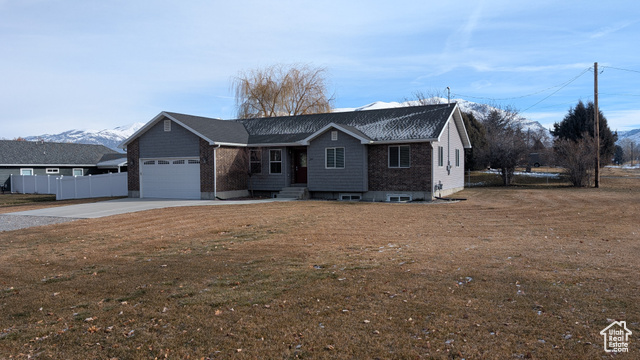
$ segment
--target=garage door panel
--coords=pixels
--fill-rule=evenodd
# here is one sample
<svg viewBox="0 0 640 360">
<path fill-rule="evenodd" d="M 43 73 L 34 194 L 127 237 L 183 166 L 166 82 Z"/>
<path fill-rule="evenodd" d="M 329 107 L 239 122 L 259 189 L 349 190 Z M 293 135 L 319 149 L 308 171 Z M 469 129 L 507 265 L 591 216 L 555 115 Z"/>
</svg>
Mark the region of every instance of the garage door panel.
<svg viewBox="0 0 640 360">
<path fill-rule="evenodd" d="M 200 199 L 200 165 L 198 159 L 186 159 L 147 159 L 141 161 L 141 197 L 148 198 L 168 198 L 191 199 Z"/>
</svg>

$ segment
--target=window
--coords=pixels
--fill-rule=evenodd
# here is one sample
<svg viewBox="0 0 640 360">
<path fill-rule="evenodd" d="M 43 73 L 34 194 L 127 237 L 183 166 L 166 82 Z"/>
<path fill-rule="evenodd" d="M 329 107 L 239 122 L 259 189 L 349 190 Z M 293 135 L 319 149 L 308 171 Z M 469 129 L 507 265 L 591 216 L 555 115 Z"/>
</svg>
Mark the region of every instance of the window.
<svg viewBox="0 0 640 360">
<path fill-rule="evenodd" d="M 332 131 L 331 134 L 331 140 L 333 141 L 337 141 L 338 139 L 338 131 Z"/>
<path fill-rule="evenodd" d="M 24 175 L 29 176 L 33 175 L 34 173 L 33 169 L 20 169 L 20 175 Z"/>
<path fill-rule="evenodd" d="M 249 150 L 250 160 L 250 173 L 253 174 L 261 174 L 262 172 L 261 166 L 262 164 L 262 154 L 261 149 L 251 149 Z"/>
<path fill-rule="evenodd" d="M 456 167 L 460 167 L 460 151 L 459 149 L 455 149 L 455 165 Z"/>
<path fill-rule="evenodd" d="M 402 145 L 400 146 L 389 146 L 388 150 L 389 154 L 389 168 L 410 168 L 410 145 Z"/>
<path fill-rule="evenodd" d="M 84 174 L 83 169 L 81 168 L 74 168 L 73 171 L 73 176 L 83 176 Z"/>
<path fill-rule="evenodd" d="M 407 194 L 388 194 L 387 197 L 387 201 L 390 202 L 407 202 L 412 201 L 412 196 Z"/>
<path fill-rule="evenodd" d="M 444 148 L 441 146 L 439 146 L 438 149 L 438 166 L 440 167 L 444 166 Z"/>
<path fill-rule="evenodd" d="M 345 166 L 345 149 L 342 147 L 338 148 L 326 148 L 326 160 L 325 165 L 327 169 L 343 169 Z"/>
<path fill-rule="evenodd" d="M 282 150 L 277 149 L 279 150 L 270 150 L 270 155 L 269 159 L 270 165 L 270 174 L 281 174 L 282 172 Z"/>
<path fill-rule="evenodd" d="M 59 174 L 59 168 L 46 168 L 46 174 Z"/>
<path fill-rule="evenodd" d="M 170 132 L 171 130 L 171 120 L 166 119 L 165 121 L 164 119 L 164 131 L 166 132 Z"/>
<path fill-rule="evenodd" d="M 340 200 L 345 201 L 360 201 L 362 198 L 360 194 L 340 194 Z"/>
</svg>

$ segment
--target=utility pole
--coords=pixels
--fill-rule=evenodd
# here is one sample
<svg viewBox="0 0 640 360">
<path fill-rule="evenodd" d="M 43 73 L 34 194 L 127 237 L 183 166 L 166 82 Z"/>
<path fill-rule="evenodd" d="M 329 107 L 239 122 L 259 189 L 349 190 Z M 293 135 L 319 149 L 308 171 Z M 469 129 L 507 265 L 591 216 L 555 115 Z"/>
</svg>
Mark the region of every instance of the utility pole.
<svg viewBox="0 0 640 360">
<path fill-rule="evenodd" d="M 598 92 L 598 64 L 596 61 L 594 64 L 594 127 L 595 149 L 595 181 L 595 188 L 599 188 L 600 176 L 599 167 L 600 169 L 600 142 L 599 119 Z"/>
</svg>

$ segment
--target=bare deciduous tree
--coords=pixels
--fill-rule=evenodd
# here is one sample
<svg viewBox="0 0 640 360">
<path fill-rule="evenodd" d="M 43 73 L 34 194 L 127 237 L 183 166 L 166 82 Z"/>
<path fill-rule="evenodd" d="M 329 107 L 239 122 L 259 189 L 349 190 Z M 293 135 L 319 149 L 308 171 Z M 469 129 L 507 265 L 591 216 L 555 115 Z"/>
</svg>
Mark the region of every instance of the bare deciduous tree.
<svg viewBox="0 0 640 360">
<path fill-rule="evenodd" d="M 279 64 L 263 68 L 250 70 L 242 73 L 235 77 L 232 85 L 235 91 L 236 103 L 239 118 L 271 117 L 276 116 L 297 115 L 330 112 L 332 108 L 333 98 L 327 95 L 327 81 L 325 68 L 313 68 L 308 65 L 285 65 Z"/>
<path fill-rule="evenodd" d="M 637 159 L 640 153 L 640 146 L 632 140 L 628 138 L 626 138 L 619 141 L 619 144 L 623 151 L 623 163 L 631 162 L 631 165 L 637 164 Z"/>
<path fill-rule="evenodd" d="M 501 110 L 493 110 L 488 113 L 482 121 L 486 132 L 486 146 L 482 151 L 481 158 L 492 168 L 499 169 L 505 186 L 511 183 L 516 166 L 522 162 L 528 151 L 526 140 L 526 135 L 524 135 L 518 122 L 518 112 L 514 109 L 510 108 L 506 108 Z"/>
<path fill-rule="evenodd" d="M 554 150 L 556 155 L 556 159 L 561 166 L 565 168 L 573 185 L 577 187 L 583 187 L 590 186 L 591 178 L 591 174 L 594 168 L 594 162 L 592 156 L 595 146 L 595 142 L 592 136 L 585 132 L 582 136 L 576 140 L 566 139 L 557 139 L 554 145 Z"/>
</svg>

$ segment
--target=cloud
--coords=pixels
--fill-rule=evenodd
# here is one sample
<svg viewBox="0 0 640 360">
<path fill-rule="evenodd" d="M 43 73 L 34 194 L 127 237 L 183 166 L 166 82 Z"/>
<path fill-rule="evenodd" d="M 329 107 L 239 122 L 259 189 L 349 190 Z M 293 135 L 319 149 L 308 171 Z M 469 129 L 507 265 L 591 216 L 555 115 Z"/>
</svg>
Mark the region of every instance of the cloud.
<svg viewBox="0 0 640 360">
<path fill-rule="evenodd" d="M 595 39 L 607 36 L 630 26 L 638 22 L 639 21 L 628 21 L 624 22 L 619 22 L 619 23 L 604 27 L 599 29 L 594 33 L 593 32 L 590 36 L 591 39 Z"/>
</svg>

